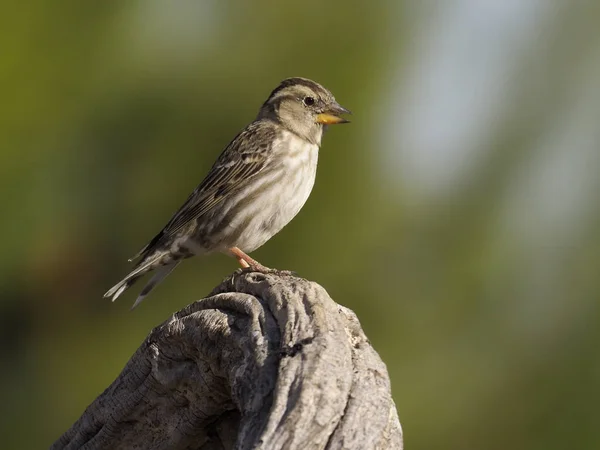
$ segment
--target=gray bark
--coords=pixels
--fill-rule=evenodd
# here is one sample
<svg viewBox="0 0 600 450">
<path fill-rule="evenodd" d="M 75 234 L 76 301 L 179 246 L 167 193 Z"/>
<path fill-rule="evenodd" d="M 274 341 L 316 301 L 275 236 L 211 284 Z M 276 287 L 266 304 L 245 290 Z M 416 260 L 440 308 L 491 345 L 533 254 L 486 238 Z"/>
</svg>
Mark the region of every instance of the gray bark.
<svg viewBox="0 0 600 450">
<path fill-rule="evenodd" d="M 269 449 L 402 449 L 402 432 L 390 391 L 390 383 L 385 365 L 370 345 L 353 311 L 335 303 L 321 286 L 298 277 L 272 274 L 239 272 L 228 278 L 206 298 L 191 304 L 154 329 L 132 357 L 116 380 L 89 406 L 78 421 L 53 445 L 51 449 L 165 449 L 176 450 Z"/>
</svg>

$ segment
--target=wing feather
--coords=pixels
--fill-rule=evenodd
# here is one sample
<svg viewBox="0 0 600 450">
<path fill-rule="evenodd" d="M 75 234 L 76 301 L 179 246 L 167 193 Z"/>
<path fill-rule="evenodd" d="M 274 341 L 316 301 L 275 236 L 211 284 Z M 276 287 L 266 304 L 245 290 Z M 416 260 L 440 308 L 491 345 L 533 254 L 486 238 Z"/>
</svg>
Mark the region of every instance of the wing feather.
<svg viewBox="0 0 600 450">
<path fill-rule="evenodd" d="M 274 124 L 259 121 L 251 124 L 234 138 L 231 143 L 227 146 L 202 182 L 192 193 L 159 234 L 143 249 L 143 253 L 149 252 L 160 243 L 175 235 L 181 230 L 200 217 L 208 213 L 226 198 L 232 192 L 241 188 L 266 167 L 268 160 L 270 147 L 276 135 Z"/>
<path fill-rule="evenodd" d="M 219 170 L 219 175 L 210 186 L 205 186 L 196 193 L 184 207 L 182 207 L 169 224 L 165 227 L 164 231 L 166 235 L 171 236 L 175 234 L 185 226 L 208 212 L 225 199 L 228 194 L 242 185 L 244 181 L 260 172 L 264 164 L 254 163 L 250 164 L 238 161 L 235 166 Z"/>
</svg>

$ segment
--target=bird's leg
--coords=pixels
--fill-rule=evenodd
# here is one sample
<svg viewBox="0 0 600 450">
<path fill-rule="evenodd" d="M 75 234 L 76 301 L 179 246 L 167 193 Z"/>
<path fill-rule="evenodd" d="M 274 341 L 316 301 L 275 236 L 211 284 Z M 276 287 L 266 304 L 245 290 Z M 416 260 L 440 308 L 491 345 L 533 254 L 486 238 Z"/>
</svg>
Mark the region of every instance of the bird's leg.
<svg viewBox="0 0 600 450">
<path fill-rule="evenodd" d="M 255 271 L 267 273 L 272 271 L 272 269 L 268 268 L 252 258 L 236 246 L 229 249 L 229 250 L 232 255 L 237 259 L 240 264 L 242 268 L 250 268 Z"/>
<path fill-rule="evenodd" d="M 236 256 L 236 258 L 238 262 L 242 268 L 248 268 L 251 266 L 240 256 Z"/>
<path fill-rule="evenodd" d="M 237 247 L 233 247 L 228 250 L 238 261 L 243 269 L 241 270 L 249 269 L 252 271 L 264 273 L 272 273 L 277 274 L 281 276 L 296 276 L 295 272 L 284 270 L 272 269 L 265 266 L 259 263 Z"/>
</svg>

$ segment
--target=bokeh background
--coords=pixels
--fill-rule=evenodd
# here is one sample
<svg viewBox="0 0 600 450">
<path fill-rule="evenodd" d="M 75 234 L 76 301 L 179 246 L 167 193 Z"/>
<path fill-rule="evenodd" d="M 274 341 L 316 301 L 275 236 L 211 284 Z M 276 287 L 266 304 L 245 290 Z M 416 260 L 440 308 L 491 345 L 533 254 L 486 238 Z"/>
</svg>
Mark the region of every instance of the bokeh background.
<svg viewBox="0 0 600 450">
<path fill-rule="evenodd" d="M 2 190 L 0 273 L 0 446 L 4 449 L 47 448 L 114 379 L 151 329 L 193 300 L 201 298 L 237 267 L 234 260 L 220 255 L 186 261 L 132 314 L 133 292 L 111 305 L 101 294 L 129 271 L 128 259 L 162 227 L 207 171 L 223 147 L 252 118 L 270 91 L 286 76 L 306 76 L 329 87 L 341 103 L 354 111 L 353 124 L 332 128 L 325 137 L 315 190 L 299 217 L 253 256 L 268 266 L 290 269 L 323 285 L 335 300 L 353 309 L 389 370 L 408 449 L 600 449 L 600 275 L 600 3 L 587 1 L 501 0 L 272 2 L 243 0 L 94 2 L 68 1 L 5 4 L 0 19 L 0 179 Z"/>
</svg>

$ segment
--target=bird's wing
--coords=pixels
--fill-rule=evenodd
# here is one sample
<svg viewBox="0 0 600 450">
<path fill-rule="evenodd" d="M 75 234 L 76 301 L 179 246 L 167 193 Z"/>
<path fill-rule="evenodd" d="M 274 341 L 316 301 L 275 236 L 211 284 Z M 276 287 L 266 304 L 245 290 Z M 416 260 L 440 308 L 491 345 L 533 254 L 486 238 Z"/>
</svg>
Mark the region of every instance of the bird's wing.
<svg viewBox="0 0 600 450">
<path fill-rule="evenodd" d="M 186 226 L 211 210 L 228 196 L 233 191 L 239 188 L 264 169 L 269 157 L 269 150 L 275 137 L 275 129 L 271 126 L 267 126 L 256 121 L 238 134 L 222 153 L 206 177 L 192 193 L 183 205 L 174 215 L 165 227 L 140 253 L 144 253 L 152 248 L 157 243 L 163 239 L 174 235 Z"/>
</svg>

